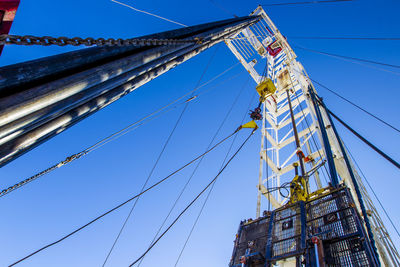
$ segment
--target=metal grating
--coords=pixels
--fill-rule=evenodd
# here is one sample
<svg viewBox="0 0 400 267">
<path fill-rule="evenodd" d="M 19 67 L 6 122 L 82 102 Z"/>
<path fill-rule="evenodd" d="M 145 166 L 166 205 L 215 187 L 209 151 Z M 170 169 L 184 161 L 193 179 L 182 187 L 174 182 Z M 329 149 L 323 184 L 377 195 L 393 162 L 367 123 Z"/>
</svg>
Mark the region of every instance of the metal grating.
<svg viewBox="0 0 400 267">
<path fill-rule="evenodd" d="M 360 238 L 352 238 L 354 239 L 339 240 L 335 242 L 324 242 L 324 248 L 326 266 L 331 267 L 341 266 L 345 267 L 349 267 L 358 266 L 356 267 L 365 266 L 371 266 L 367 252 L 366 248 Z"/>
<path fill-rule="evenodd" d="M 299 250 L 300 237 L 299 236 L 295 236 L 295 237 L 289 239 L 283 240 L 276 242 L 272 245 L 273 256 L 274 258 L 277 257 L 296 252 Z"/>
<path fill-rule="evenodd" d="M 263 266 L 265 255 L 267 239 L 268 228 L 269 224 L 269 217 L 263 217 L 258 220 L 251 222 L 242 222 L 239 229 L 238 235 L 235 241 L 235 248 L 233 253 L 231 262 L 229 266 L 241 266 L 240 260 L 242 256 L 254 255 L 252 260 L 253 262 L 252 266 L 256 267 Z"/>
<path fill-rule="evenodd" d="M 320 249 L 324 252 L 319 256 L 324 257 L 325 266 L 333 267 L 340 266 L 350 267 L 367 266 L 376 266 L 372 257 L 372 251 L 354 204 L 353 200 L 347 188 L 343 187 L 332 191 L 329 194 L 307 202 L 300 202 L 277 209 L 267 216 L 251 222 L 241 222 L 230 266 L 235 267 L 243 266 L 250 267 L 258 267 L 271 266 L 281 260 L 289 258 L 296 258 L 297 262 L 306 262 L 306 266 L 315 266 L 315 256 L 314 245 L 311 241 L 312 237 L 317 237 L 322 241 Z"/>
<path fill-rule="evenodd" d="M 292 254 L 299 253 L 302 247 L 300 243 L 301 243 L 302 228 L 301 217 L 301 212 L 300 205 L 296 205 L 280 210 L 276 210 L 273 222 L 272 237 L 272 251 L 271 255 L 272 259 L 275 259 L 287 256 Z"/>
<path fill-rule="evenodd" d="M 360 226 L 357 220 L 357 214 L 354 210 L 351 198 L 349 198 L 349 194 L 343 188 L 343 190 L 336 192 L 306 204 L 307 216 L 307 228 L 308 236 L 318 236 L 320 239 L 325 240 L 357 234 L 360 230 Z"/>
</svg>

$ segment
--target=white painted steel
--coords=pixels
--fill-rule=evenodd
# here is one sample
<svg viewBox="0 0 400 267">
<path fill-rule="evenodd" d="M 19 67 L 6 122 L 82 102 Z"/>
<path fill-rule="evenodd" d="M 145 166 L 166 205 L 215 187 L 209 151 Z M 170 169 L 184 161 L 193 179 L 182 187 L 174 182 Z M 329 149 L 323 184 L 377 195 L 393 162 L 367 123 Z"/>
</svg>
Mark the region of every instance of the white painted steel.
<svg viewBox="0 0 400 267">
<path fill-rule="evenodd" d="M 310 85 L 315 90 L 304 68 L 296 59 L 296 54 L 260 5 L 251 15 L 261 15 L 263 19 L 257 23 L 230 37 L 226 42 L 229 48 L 248 72 L 257 84 L 269 77 L 274 83 L 277 89 L 275 93 L 264 101 L 262 110 L 263 116 L 261 131 L 262 138 L 261 143 L 256 216 L 260 218 L 263 194 L 274 209 L 286 204 L 288 196 L 282 197 L 278 191 L 269 192 L 269 188 L 280 187 L 294 178 L 293 163 L 298 163 L 297 150 L 291 122 L 290 112 L 286 92 L 289 88 L 295 121 L 301 145 L 301 150 L 305 156 L 313 159 L 305 164 L 306 172 L 313 170 L 322 162 L 326 162 L 325 150 L 323 146 L 322 137 L 311 100 L 307 92 Z M 372 201 L 355 168 L 353 167 L 365 204 L 371 215 L 371 222 L 381 261 L 383 266 L 400 266 L 400 257 Z M 325 110 L 321 107 L 321 111 L 334 159 L 335 166 L 340 177 L 340 182 L 345 184 L 349 187 L 354 199 L 358 199 L 338 143 L 342 140 L 337 140 L 331 126 Z M 330 179 L 327 166 L 323 166 L 310 177 L 311 192 L 327 186 Z M 267 47 L 273 41 L 277 42 L 283 50 L 274 57 L 267 53 L 257 53 L 264 48 L 267 52 Z M 288 81 L 284 83 L 278 79 L 279 75 L 288 70 Z M 231 43 L 241 41 L 242 46 L 246 45 L 246 49 L 238 49 Z M 355 201 L 357 208 L 361 214 L 359 204 Z M 268 173 L 263 169 L 268 166 Z M 324 177 L 325 181 L 320 180 Z"/>
</svg>

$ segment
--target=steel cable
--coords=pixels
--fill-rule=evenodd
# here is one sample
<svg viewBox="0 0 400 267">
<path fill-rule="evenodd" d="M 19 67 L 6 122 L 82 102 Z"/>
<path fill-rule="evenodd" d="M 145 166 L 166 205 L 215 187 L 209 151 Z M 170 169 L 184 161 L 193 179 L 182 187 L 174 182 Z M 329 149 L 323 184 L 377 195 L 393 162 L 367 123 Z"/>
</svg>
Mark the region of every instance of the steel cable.
<svg viewBox="0 0 400 267">
<path fill-rule="evenodd" d="M 135 8 L 129 5 L 115 0 L 110 0 L 113 2 L 127 7 L 135 11 L 143 13 L 160 19 L 176 24 L 180 26 L 187 27 L 188 27 L 187 25 L 171 20 L 160 16 L 146 11 Z"/>
<path fill-rule="evenodd" d="M 181 190 L 178 196 L 174 202 L 168 213 L 154 236 L 152 242 L 151 240 L 150 245 L 154 242 L 164 226 L 167 220 L 176 206 L 181 197 L 185 191 L 188 185 L 194 176 L 198 169 L 204 157 L 198 161 L 198 162 L 185 184 Z M 239 98 L 249 80 L 250 79 L 247 79 L 245 84 L 244 84 L 236 97 L 233 102 L 230 108 L 220 124 L 217 130 L 206 149 L 207 150 L 211 147 L 217 136 L 225 123 L 226 120 Z M 138 267 L 140 266 L 144 258 L 144 256 L 140 261 L 138 265 Z M 235 140 L 237 135 L 236 134 L 234 138 Z"/>
<path fill-rule="evenodd" d="M 398 229 L 389 215 L 389 214 L 383 205 L 381 201 L 378 197 L 373 188 L 364 174 L 362 170 L 355 159 L 345 143 L 344 144 L 343 140 L 339 140 L 342 142 L 350 156 L 353 161 L 357 167 L 367 184 L 370 189 L 378 202 L 380 206 L 384 212 L 390 223 L 399 237 L 400 239 L 400 233 Z"/>
<path fill-rule="evenodd" d="M 308 77 L 309 79 L 323 88 L 327 90 L 343 100 L 347 102 L 360 110 L 374 118 L 384 124 L 396 131 L 400 133 L 400 129 L 399 129 L 392 125 L 375 115 L 371 113 L 365 109 L 351 101 L 344 97 L 339 94 L 333 90 L 330 89 L 326 86 L 315 80 Z"/>
<path fill-rule="evenodd" d="M 329 3 L 346 2 L 350 2 L 355 0 L 327 0 L 325 1 L 310 1 L 296 2 L 278 3 L 266 4 L 262 5 L 263 7 L 268 6 L 268 7 L 275 6 L 295 5 L 313 4 L 320 4 Z"/>
<path fill-rule="evenodd" d="M 294 45 L 293 47 L 294 47 L 305 50 L 311 52 L 324 55 L 330 56 L 347 59 L 358 61 L 362 62 L 369 63 L 377 65 L 380 65 L 388 67 L 396 68 L 400 68 L 400 65 L 396 65 L 370 60 L 358 58 L 346 56 L 330 53 L 316 50 L 303 47 Z"/>
<path fill-rule="evenodd" d="M 295 70 L 297 72 L 301 75 L 308 79 L 317 84 L 323 88 L 337 96 L 343 100 L 347 102 L 367 114 L 384 124 L 396 131 L 400 133 L 400 129 L 394 126 L 382 119 L 375 115 L 358 105 L 346 98 L 319 82 L 307 76 L 300 72 Z"/>
<path fill-rule="evenodd" d="M 323 157 L 321 153 L 318 148 L 318 146 L 313 133 L 312 133 L 310 124 L 299 99 L 299 97 L 296 90 L 294 90 L 295 96 L 302 113 L 302 115 L 307 126 L 308 131 L 315 146 L 316 151 L 317 151 L 319 156 L 322 161 Z M 323 171 L 322 173 L 326 182 L 328 183 L 326 176 L 328 176 L 329 180 L 331 180 L 331 178 L 330 174 L 327 169 L 325 165 L 322 167 L 324 167 L 325 173 Z M 292 79 L 290 79 L 291 84 L 294 89 L 294 85 Z M 312 142 L 310 146 L 311 148 L 312 146 Z M 304 91 L 303 94 L 304 96 Z"/>
<path fill-rule="evenodd" d="M 192 164 L 203 156 L 207 154 L 223 143 L 238 132 L 240 129 L 238 129 L 220 141 L 207 151 L 203 153 L 184 165 L 173 172 L 144 190 L 140 193 L 119 204 L 113 208 L 104 213 L 82 226 L 78 228 L 70 233 L 55 241 L 35 251 L 13 263 L 9 265 L 10 267 L 15 265 L 46 249 L 61 242 L 71 236 L 75 234 L 95 222 L 123 206 L 157 186 L 164 182 L 174 175 L 182 170 Z"/>
<path fill-rule="evenodd" d="M 177 259 L 174 266 L 176 267 L 186 247 L 195 228 L 199 220 L 212 192 L 215 186 L 215 182 L 214 182 L 209 190 L 196 218 L 188 235 Z M 235 142 L 237 137 L 237 135 L 235 135 L 226 154 L 220 169 L 222 169 Z M 256 94 L 257 93 L 254 93 L 251 99 L 244 115 L 240 123 L 241 124 L 243 124 L 243 122 L 248 112 Z"/>
<path fill-rule="evenodd" d="M 188 107 L 189 103 L 187 101 L 172 129 L 159 154 L 146 180 L 142 187 L 141 191 L 144 190 L 153 173 L 159 162 L 174 133 L 182 119 Z M 137 204 L 140 198 L 139 196 L 135 201 L 133 205 L 123 223 L 118 234 L 115 239 L 104 261 L 102 266 L 104 267 L 108 260 L 125 227 Z M 195 87 L 195 88 L 199 86 L 204 76 L 208 69 L 218 50 L 218 47 L 217 47 L 209 60 L 202 73 Z M 193 98 L 195 92 L 192 92 L 190 99 Z"/>
<path fill-rule="evenodd" d="M 149 114 L 137 121 L 112 134 L 90 146 L 78 153 L 72 155 L 68 157 L 62 161 L 38 173 L 11 186 L 0 191 L 0 198 L 11 192 L 39 178 L 44 175 L 49 173 L 91 152 L 120 137 L 143 125 L 189 101 L 191 101 L 210 90 L 211 88 L 199 94 L 173 106 L 172 105 L 178 102 L 188 95 L 193 93 L 220 77 L 224 74 L 240 64 L 239 62 L 238 62 L 206 82 L 192 90 L 179 97 L 161 108 Z"/>
<path fill-rule="evenodd" d="M 213 4 L 216 7 L 222 11 L 230 16 L 237 17 L 236 15 L 229 11 L 224 7 L 216 2 L 217 1 L 211 0 L 208 1 Z"/>
<path fill-rule="evenodd" d="M 396 161 L 388 155 L 374 145 L 352 128 L 331 111 L 327 108 L 325 108 L 327 112 L 331 115 L 346 128 L 357 137 L 371 148 L 396 167 L 400 169 L 400 163 Z M 321 103 L 319 100 L 318 101 Z"/>
<path fill-rule="evenodd" d="M 390 37 L 330 37 L 310 36 L 288 36 L 288 38 L 293 39 L 302 39 L 321 40 L 362 40 L 381 41 L 400 41 L 400 38 Z"/>
<path fill-rule="evenodd" d="M 197 200 L 218 178 L 223 171 L 224 171 L 229 164 L 236 156 L 247 142 L 254 133 L 255 131 L 254 129 L 251 133 L 245 140 L 238 149 L 231 157 L 224 166 L 218 173 L 208 184 L 191 202 L 187 205 L 175 219 L 167 228 L 151 245 L 144 253 L 131 264 L 129 266 L 131 267 L 141 260 L 161 239 L 172 227 L 181 217 Z"/>
</svg>

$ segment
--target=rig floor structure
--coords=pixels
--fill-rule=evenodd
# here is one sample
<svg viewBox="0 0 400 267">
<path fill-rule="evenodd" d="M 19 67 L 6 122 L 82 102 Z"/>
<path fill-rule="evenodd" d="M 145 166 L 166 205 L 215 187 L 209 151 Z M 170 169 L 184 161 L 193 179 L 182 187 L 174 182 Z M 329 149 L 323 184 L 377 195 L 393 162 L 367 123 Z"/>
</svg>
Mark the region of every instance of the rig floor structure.
<svg viewBox="0 0 400 267">
<path fill-rule="evenodd" d="M 284 266 L 377 266 L 370 244 L 361 223 L 361 218 L 355 207 L 354 201 L 347 187 L 327 188 L 325 193 L 314 199 L 305 202 L 301 201 L 275 210 L 271 212 L 264 212 L 263 216 L 255 220 L 241 221 L 236 238 L 232 257 L 229 267 L 260 267 L 277 265 Z"/>
</svg>

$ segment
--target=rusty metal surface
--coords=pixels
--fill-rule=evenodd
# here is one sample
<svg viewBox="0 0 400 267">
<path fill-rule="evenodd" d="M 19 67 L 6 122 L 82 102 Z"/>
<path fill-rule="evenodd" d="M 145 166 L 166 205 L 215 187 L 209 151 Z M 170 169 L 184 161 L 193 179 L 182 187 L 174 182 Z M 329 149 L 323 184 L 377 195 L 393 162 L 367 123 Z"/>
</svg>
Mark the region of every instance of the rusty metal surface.
<svg viewBox="0 0 400 267">
<path fill-rule="evenodd" d="M 0 34 L 8 34 L 11 28 L 13 22 L 15 18 L 16 12 L 18 8 L 20 1 L 21 0 L 0 0 Z M 4 45 L 0 45 L 0 55 L 1 55 Z"/>
</svg>

